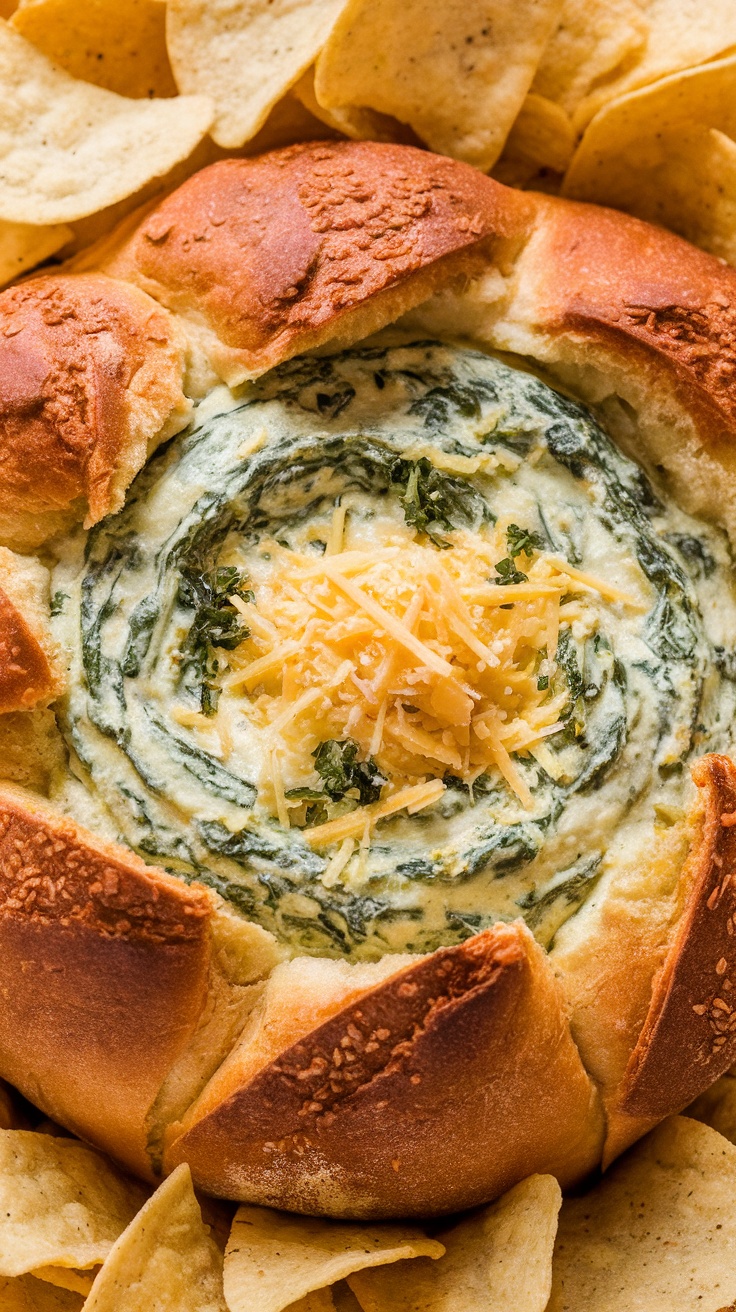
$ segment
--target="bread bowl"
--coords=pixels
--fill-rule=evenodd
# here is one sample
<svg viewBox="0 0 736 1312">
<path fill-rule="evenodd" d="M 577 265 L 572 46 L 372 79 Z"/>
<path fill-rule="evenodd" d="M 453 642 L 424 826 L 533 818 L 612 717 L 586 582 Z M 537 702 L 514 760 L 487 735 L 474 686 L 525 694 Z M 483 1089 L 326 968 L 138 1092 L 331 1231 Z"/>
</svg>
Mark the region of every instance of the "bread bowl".
<svg viewBox="0 0 736 1312">
<path fill-rule="evenodd" d="M 0 715 L 38 744 L 34 717 L 52 705 L 63 741 L 45 743 L 47 767 L 21 779 L 13 766 L 0 798 L 0 1074 L 56 1120 L 150 1180 L 185 1160 L 209 1193 L 323 1215 L 387 1217 L 450 1212 L 488 1200 L 530 1172 L 551 1172 L 569 1187 L 706 1088 L 736 1060 L 733 1013 L 736 766 L 731 762 L 736 616 L 731 578 L 736 272 L 671 235 L 615 212 L 510 190 L 462 165 L 405 146 L 329 142 L 211 166 L 67 267 L 0 294 L 0 390 L 7 482 L 3 539 L 52 570 L 47 618 L 10 583 L 0 616 L 6 643 L 24 626 L 49 664 Z M 74 415 L 73 473 L 47 486 L 40 473 L 59 459 Z"/>
</svg>

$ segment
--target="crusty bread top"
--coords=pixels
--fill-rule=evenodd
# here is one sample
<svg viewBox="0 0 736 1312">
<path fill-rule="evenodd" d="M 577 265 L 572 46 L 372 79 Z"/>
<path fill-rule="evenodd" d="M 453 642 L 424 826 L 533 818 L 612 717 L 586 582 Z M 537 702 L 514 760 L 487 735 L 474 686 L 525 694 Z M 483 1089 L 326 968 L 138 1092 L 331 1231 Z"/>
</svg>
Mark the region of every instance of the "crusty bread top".
<svg viewBox="0 0 736 1312">
<path fill-rule="evenodd" d="M 736 1062 L 736 889 L 732 880 L 736 864 L 736 765 L 725 756 L 709 755 L 696 762 L 692 774 L 703 796 L 704 812 L 701 840 L 693 845 L 685 875 L 689 886 L 687 900 L 665 963 L 654 982 L 649 1015 L 630 1060 L 621 1094 L 621 1111 L 630 1117 L 649 1116 L 657 1120 L 683 1108 Z"/>
<path fill-rule="evenodd" d="M 610 209 L 538 196 L 534 240 L 530 244 L 524 269 L 530 285 L 535 284 L 534 306 L 538 327 L 549 332 L 576 331 L 614 344 L 622 362 L 636 371 L 640 357 L 637 346 L 656 357 L 670 374 L 685 406 L 699 415 L 703 431 L 715 442 L 736 430 L 736 269 L 665 230 Z"/>
<path fill-rule="evenodd" d="M 298 993 L 291 999 L 283 993 L 243 1032 L 243 1038 L 179 1126 L 171 1126 L 165 1169 L 189 1161 L 195 1180 L 209 1191 L 273 1206 L 334 1215 L 403 1216 L 455 1210 L 488 1200 L 531 1172 L 554 1172 L 564 1184 L 579 1179 L 598 1162 L 603 1135 L 601 1103 L 571 1037 L 563 997 L 548 959 L 523 923 L 497 925 L 454 947 L 441 948 L 367 988 L 361 997 L 333 1001 L 333 1014 L 305 1031 Z"/>
<path fill-rule="evenodd" d="M 50 699 L 56 693 L 57 685 L 49 660 L 40 643 L 22 614 L 13 604 L 7 594 L 0 589 L 0 714 L 31 708 L 40 702 Z"/>
<path fill-rule="evenodd" d="M 75 276 L 53 275 L 34 279 L 0 293 L 0 539 L 23 550 L 31 549 L 84 513 L 88 527 L 120 506 L 129 481 L 144 462 L 154 443 L 183 425 L 190 409 L 182 391 L 183 353 L 174 322 L 166 312 L 137 289 L 95 273 Z"/>
<path fill-rule="evenodd" d="M 217 371 L 231 384 L 262 372 L 278 361 L 336 338 L 355 341 L 380 327 L 445 283 L 452 273 L 478 270 L 492 243 L 520 236 L 532 208 L 521 193 L 510 191 L 465 165 L 412 148 L 372 142 L 334 142 L 294 146 L 256 158 L 222 161 L 199 172 L 150 212 L 118 252 L 101 260 L 108 273 L 137 283 L 163 304 L 207 329 L 207 349 Z"/>
<path fill-rule="evenodd" d="M 212 898 L 203 890 L 194 889 L 157 868 L 148 866 L 134 854 L 99 839 L 21 790 L 5 787 L 0 793 L 0 917 L 19 914 L 27 924 L 57 922 L 66 927 L 77 923 L 105 937 L 121 937 L 125 940 L 172 945 L 202 938 L 201 922 L 212 917 Z"/>
<path fill-rule="evenodd" d="M 64 682 L 61 656 L 49 628 L 48 571 L 34 558 L 20 556 L 0 546 L 0 715 L 48 704 L 62 693 Z"/>
</svg>

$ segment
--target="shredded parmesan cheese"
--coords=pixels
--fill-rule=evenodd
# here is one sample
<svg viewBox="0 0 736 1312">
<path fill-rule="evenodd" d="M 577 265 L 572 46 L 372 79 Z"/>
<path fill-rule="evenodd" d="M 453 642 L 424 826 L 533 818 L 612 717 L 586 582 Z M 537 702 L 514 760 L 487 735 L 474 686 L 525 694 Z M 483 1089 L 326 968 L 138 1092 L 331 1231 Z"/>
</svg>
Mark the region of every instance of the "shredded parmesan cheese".
<svg viewBox="0 0 736 1312">
<path fill-rule="evenodd" d="M 246 714 L 266 735 L 273 800 L 280 820 L 304 825 L 306 804 L 288 798 L 289 788 L 319 788 L 312 753 L 326 739 L 355 739 L 363 757 L 374 757 L 390 791 L 381 801 L 304 831 L 313 845 L 364 841 L 377 820 L 406 808 L 431 805 L 442 793 L 441 777 L 449 771 L 471 784 L 483 772 L 498 772 L 526 808 L 532 805 L 531 793 L 514 757 L 534 756 L 550 775 L 557 768 L 544 740 L 561 729 L 567 686 L 553 680 L 560 627 L 571 622 L 562 612 L 575 593 L 574 612 L 596 626 L 596 596 L 627 605 L 638 603 L 620 590 L 542 551 L 519 561 L 528 581 L 498 587 L 495 564 L 506 552 L 505 527 L 453 532 L 451 549 L 441 551 L 390 525 L 382 537 L 374 528 L 368 544 L 353 532 L 343 504 L 335 507 L 323 557 L 268 540 L 257 548 L 268 565 L 254 572 L 255 603 L 238 603 L 252 634 L 233 655 L 231 670 L 222 681 L 226 694 L 240 697 Z"/>
<path fill-rule="evenodd" d="M 346 815 L 324 824 L 304 831 L 304 836 L 312 846 L 319 847 L 365 835 L 377 821 L 405 809 L 412 815 L 437 801 L 445 791 L 445 785 L 438 778 L 422 784 L 404 789 L 385 800 L 367 807 L 360 807 Z"/>
</svg>

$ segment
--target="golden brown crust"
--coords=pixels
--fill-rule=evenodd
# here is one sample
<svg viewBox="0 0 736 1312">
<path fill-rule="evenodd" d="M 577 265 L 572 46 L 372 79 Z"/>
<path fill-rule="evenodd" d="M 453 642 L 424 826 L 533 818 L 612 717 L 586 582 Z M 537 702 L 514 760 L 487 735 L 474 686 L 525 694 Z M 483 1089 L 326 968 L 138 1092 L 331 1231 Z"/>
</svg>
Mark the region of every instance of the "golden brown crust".
<svg viewBox="0 0 736 1312">
<path fill-rule="evenodd" d="M 667 231 L 610 209 L 539 196 L 535 236 L 524 262 L 527 276 L 536 283 L 535 312 L 538 329 L 550 334 L 583 333 L 587 339 L 612 347 L 621 361 L 636 369 L 640 360 L 654 361 L 669 377 L 682 405 L 696 418 L 703 437 L 715 443 L 736 430 L 736 270 Z"/>
<path fill-rule="evenodd" d="M 650 1124 L 681 1110 L 736 1062 L 736 797 L 736 765 L 726 756 L 708 755 L 693 766 L 693 778 L 702 792 L 704 808 L 702 835 L 692 848 L 685 873 L 689 893 L 664 964 L 653 981 L 650 1010 L 628 1065 L 618 1097 L 618 1109 L 611 1111 L 606 1156 L 610 1159 L 648 1125 L 635 1126 L 639 1119 Z"/>
<path fill-rule="evenodd" d="M 0 714 L 29 709 L 55 695 L 57 684 L 55 673 L 45 652 L 29 625 L 4 592 L 0 588 Z"/>
<path fill-rule="evenodd" d="M 61 655 L 49 629 L 49 578 L 47 570 L 33 557 L 22 557 L 0 546 L 0 715 L 26 710 L 45 705 L 60 695 L 64 684 Z"/>
<path fill-rule="evenodd" d="M 441 949 L 407 967 L 322 1024 L 241 1083 L 239 1060 L 226 1063 L 179 1128 L 174 1126 L 165 1162 L 168 1170 L 181 1160 L 190 1162 L 196 1182 L 213 1193 L 297 1210 L 345 1215 L 396 1216 L 448 1212 L 486 1201 L 532 1171 L 552 1171 L 566 1184 L 578 1179 L 597 1163 L 602 1141 L 602 1118 L 596 1094 L 572 1041 L 561 995 L 545 956 L 519 922 L 487 930 L 457 947 Z"/>
<path fill-rule="evenodd" d="M 139 1174 L 151 1174 L 146 1147 L 147 1117 L 165 1077 L 193 1036 L 205 1003 L 211 955 L 210 927 L 211 907 L 207 896 L 144 864 L 133 855 L 99 841 L 68 820 L 53 815 L 25 795 L 9 790 L 0 793 L 0 1064 L 5 1076 L 42 1110 L 74 1132 L 108 1150 Z"/>
<path fill-rule="evenodd" d="M 88 527 L 120 505 L 127 485 L 157 440 L 182 426 L 190 409 L 182 391 L 183 353 L 175 326 L 168 314 L 138 290 L 98 274 L 41 276 L 0 293 L 0 539 L 21 549 L 31 549 L 85 513 Z"/>
<path fill-rule="evenodd" d="M 147 215 L 134 235 L 101 265 L 112 275 L 137 283 L 160 302 L 206 330 L 206 345 L 215 368 L 231 384 L 262 372 L 279 361 L 337 338 L 354 341 L 383 326 L 458 273 L 477 272 L 492 247 L 521 237 L 532 209 L 526 199 L 463 165 L 413 148 L 370 142 L 326 142 L 289 147 L 257 158 L 221 161 L 195 175 Z"/>
</svg>

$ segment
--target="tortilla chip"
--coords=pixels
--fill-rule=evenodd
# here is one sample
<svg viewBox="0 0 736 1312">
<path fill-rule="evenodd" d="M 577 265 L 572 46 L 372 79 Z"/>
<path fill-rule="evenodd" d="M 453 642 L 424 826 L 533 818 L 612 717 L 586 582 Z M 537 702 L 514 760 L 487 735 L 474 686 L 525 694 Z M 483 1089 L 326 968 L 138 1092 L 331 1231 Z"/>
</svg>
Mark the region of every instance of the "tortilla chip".
<svg viewBox="0 0 736 1312">
<path fill-rule="evenodd" d="M 576 129 L 581 131 L 602 106 L 630 91 L 653 83 L 659 79 L 721 57 L 736 47 L 736 6 L 728 0 L 637 0 L 650 31 L 640 56 L 630 68 L 622 68 L 620 75 L 606 79 L 580 103 L 573 116 Z"/>
<path fill-rule="evenodd" d="M 736 1073 L 732 1069 L 687 1108 L 685 1115 L 702 1122 L 717 1131 L 736 1146 Z"/>
<path fill-rule="evenodd" d="M 12 1129 L 25 1128 L 28 1124 L 20 1110 L 14 1090 L 3 1081 L 0 1081 L 0 1129 Z"/>
<path fill-rule="evenodd" d="M 291 94 L 298 99 L 307 111 L 335 133 L 356 140 L 400 141 L 407 136 L 407 129 L 396 120 L 368 109 L 360 108 L 327 109 L 320 104 L 315 94 L 314 83 L 315 68 L 311 66 L 293 86 Z"/>
<path fill-rule="evenodd" d="M 238 0 L 170 0 L 167 9 L 167 39 L 170 60 L 179 89 L 185 93 L 210 95 L 217 111 L 211 135 L 218 144 L 229 149 L 243 145 L 262 127 L 270 110 L 316 58 L 346 0 Z"/>
<path fill-rule="evenodd" d="M 424 1258 L 356 1273 L 348 1281 L 364 1312 L 508 1312 L 544 1312 L 549 1297 L 552 1277 L 552 1257 L 562 1193 L 553 1176 L 534 1175 L 519 1184 L 493 1204 L 438 1236 L 446 1248 L 445 1256 L 433 1263 Z"/>
<path fill-rule="evenodd" d="M 642 52 L 647 42 L 649 26 L 639 6 L 632 0 L 565 0 L 559 23 L 543 53 L 532 84 L 532 91 L 557 103 L 570 115 L 582 100 L 598 84 L 628 69 Z"/>
<path fill-rule="evenodd" d="M 619 1312 L 637 1307 L 652 1312 L 701 1312 L 726 1308 L 736 1300 L 736 1148 L 708 1127 L 685 1117 L 669 1118 L 621 1159 L 589 1194 L 563 1203 L 553 1263 L 553 1289 L 547 1312 Z"/>
<path fill-rule="evenodd" d="M 177 91 L 167 54 L 165 34 L 166 0 L 78 0 L 22 0 L 12 19 L 12 26 L 51 60 L 72 75 L 123 96 L 134 98 L 175 96 Z"/>
<path fill-rule="evenodd" d="M 49 225 L 69 222 L 99 210 L 135 193 L 152 179 L 166 173 L 179 161 L 188 157 L 207 131 L 212 115 L 211 103 L 204 97 L 133 101 L 75 79 L 59 69 L 7 24 L 0 21 L 0 135 L 2 158 L 0 173 L 0 217 L 10 222 Z"/>
<path fill-rule="evenodd" d="M 331 1293 L 334 1306 L 336 1312 L 361 1312 L 360 1304 L 346 1281 L 341 1281 L 331 1287 Z"/>
<path fill-rule="evenodd" d="M 80 1312 L 83 1307 L 83 1299 L 81 1295 L 55 1287 L 29 1276 L 25 1276 L 14 1279 L 5 1279 L 0 1276 L 0 1309 L 4 1312 Z"/>
<path fill-rule="evenodd" d="M 48 1283 L 62 1289 L 72 1291 L 85 1296 L 90 1292 L 100 1266 L 92 1267 L 86 1270 L 51 1266 L 34 1268 L 31 1274 L 37 1279 Z"/>
<path fill-rule="evenodd" d="M 589 127 L 571 163 L 563 187 L 565 196 L 611 205 L 668 227 L 730 261 L 736 253 L 736 148 L 730 138 L 736 136 L 736 55 L 727 59 L 675 75 L 641 91 L 634 92 L 602 110 Z"/>
<path fill-rule="evenodd" d="M 202 1221 L 200 1209 L 193 1191 L 189 1167 L 182 1163 L 148 1200 L 115 1244 L 96 1279 L 85 1305 L 85 1312 L 142 1312 L 146 1308 L 156 1312 L 227 1312 L 222 1291 L 222 1256 Z"/>
<path fill-rule="evenodd" d="M 72 231 L 67 225 L 42 226 L 0 221 L 0 286 L 6 284 L 22 273 L 34 267 L 62 248 L 71 239 Z"/>
<path fill-rule="evenodd" d="M 442 1244 L 427 1238 L 417 1227 L 389 1224 L 367 1225 L 338 1222 L 286 1214 L 254 1206 L 243 1205 L 236 1213 L 225 1257 L 225 1294 L 230 1312 L 279 1312 L 316 1290 L 320 1290 L 363 1268 L 419 1256 L 440 1257 L 444 1251 Z"/>
<path fill-rule="evenodd" d="M 526 95 L 543 50 L 558 17 L 562 0 L 447 0 L 436 0 L 429 8 L 424 0 L 349 0 L 316 63 L 315 90 L 319 103 L 330 111 L 364 106 L 407 123 L 429 147 L 487 170 L 495 163 Z"/>
<path fill-rule="evenodd" d="M 286 1312 L 335 1312 L 335 1304 L 330 1287 L 309 1293 L 305 1297 L 290 1305 Z"/>
<path fill-rule="evenodd" d="M 1 1130 L 0 1135 L 0 1275 L 17 1276 L 48 1265 L 81 1268 L 97 1264 L 105 1258 L 146 1197 L 145 1189 L 119 1174 L 100 1154 L 76 1141 L 23 1130 Z"/>
<path fill-rule="evenodd" d="M 575 137 L 569 117 L 561 107 L 545 97 L 530 93 L 525 100 L 505 144 L 503 152 L 494 169 L 494 176 L 510 185 L 523 185 L 541 169 L 548 169 L 559 174 L 564 173 L 575 151 Z"/>
</svg>

